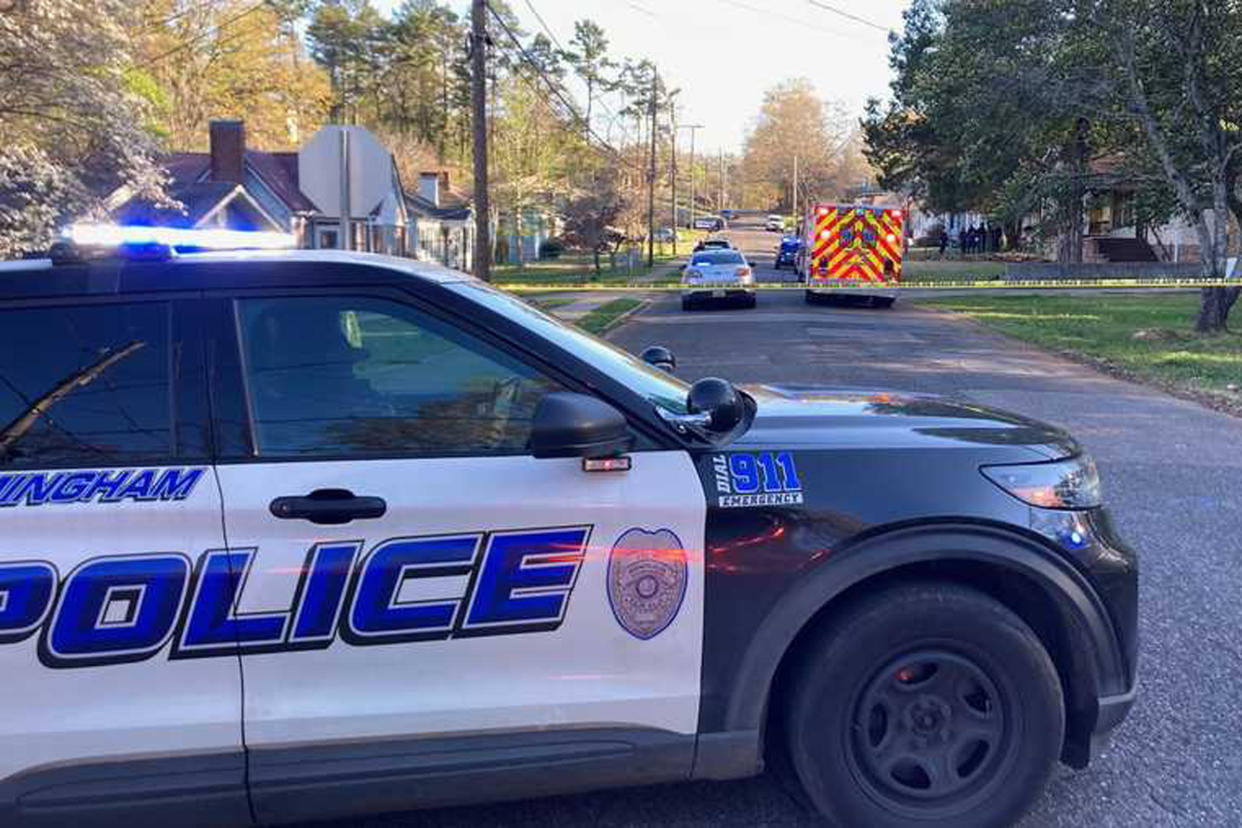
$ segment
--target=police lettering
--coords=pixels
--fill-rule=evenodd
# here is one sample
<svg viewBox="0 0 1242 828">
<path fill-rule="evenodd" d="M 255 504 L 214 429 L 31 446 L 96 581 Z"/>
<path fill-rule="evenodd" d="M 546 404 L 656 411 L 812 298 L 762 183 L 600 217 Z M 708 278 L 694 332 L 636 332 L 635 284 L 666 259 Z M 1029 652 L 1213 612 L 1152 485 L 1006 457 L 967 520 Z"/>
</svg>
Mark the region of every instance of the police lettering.
<svg viewBox="0 0 1242 828">
<path fill-rule="evenodd" d="M 327 648 L 339 637 L 353 647 L 556 630 L 563 621 L 592 527 L 578 526 L 396 538 L 381 541 L 364 553 L 362 541 L 316 542 L 307 553 L 291 606 L 246 613 L 237 611 L 260 552 L 256 549 L 207 550 L 192 567 L 190 559 L 176 553 L 105 556 L 87 560 L 62 579 L 52 564 L 42 561 L 0 562 L 0 644 L 18 643 L 38 633 L 38 655 L 46 667 L 65 668 L 132 662 L 151 658 L 171 643 L 169 658 L 180 659 Z M 102 486 L 99 477 L 43 483 L 51 491 L 71 485 L 80 495 Z M 147 490 L 173 485 L 152 474 Z"/>
</svg>

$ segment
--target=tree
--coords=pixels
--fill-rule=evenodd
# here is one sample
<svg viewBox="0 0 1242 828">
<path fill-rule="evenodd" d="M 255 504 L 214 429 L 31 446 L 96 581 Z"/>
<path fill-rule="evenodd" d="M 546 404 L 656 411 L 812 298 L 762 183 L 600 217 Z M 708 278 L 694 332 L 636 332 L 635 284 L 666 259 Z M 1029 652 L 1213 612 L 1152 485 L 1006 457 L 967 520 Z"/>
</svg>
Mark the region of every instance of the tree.
<svg viewBox="0 0 1242 828">
<path fill-rule="evenodd" d="M 574 22 L 574 35 L 570 42 L 571 49 L 567 50 L 563 56 L 586 85 L 587 93 L 585 123 L 588 130 L 592 122 L 594 100 L 600 91 L 607 91 L 615 86 L 615 81 L 608 73 L 617 66 L 608 56 L 608 41 L 604 31 L 598 24 L 588 18 Z"/>
<path fill-rule="evenodd" d="M 336 123 L 359 123 L 362 104 L 371 103 L 373 112 L 378 112 L 378 103 L 367 99 L 367 93 L 377 91 L 377 81 L 381 74 L 382 61 L 376 47 L 388 33 L 387 24 L 368 0 L 320 0 L 307 29 L 307 36 L 312 57 L 328 72 L 332 91 L 331 120 Z"/>
<path fill-rule="evenodd" d="M 842 165 L 846 160 L 845 153 L 855 129 L 855 124 L 840 104 L 825 101 L 818 96 L 809 80 L 801 78 L 787 81 L 766 92 L 757 123 L 746 138 L 743 163 L 747 180 L 768 180 L 775 188 L 769 196 L 782 209 L 790 209 L 812 197 L 829 198 L 840 197 L 844 188 L 852 183 L 841 179 Z M 798 169 L 799 193 L 793 194 L 795 156 Z"/>
<path fill-rule="evenodd" d="M 1023 222 L 1038 209 L 1052 218 L 1050 230 L 1062 241 L 1058 256 L 1064 262 L 1082 261 L 1083 198 L 1094 184 L 1091 159 L 1111 148 L 1107 123 L 1100 122 L 1102 103 L 1098 81 L 1090 70 L 1093 45 L 1060 0 L 1016 0 L 1002 5 L 988 0 L 916 0 L 906 12 L 904 33 L 892 40 L 892 100 L 886 105 L 870 100 L 863 123 L 869 158 L 879 172 L 882 186 L 910 193 L 935 212 L 980 211 L 1002 219 L 1012 240 Z"/>
<path fill-rule="evenodd" d="M 0 85 L 0 121 L 5 139 L 0 147 L 0 258 L 46 248 L 62 221 L 102 209 L 102 199 L 120 184 L 155 200 L 162 197 L 162 173 L 154 161 L 157 147 L 148 129 L 149 104 L 134 90 L 129 59 L 129 42 L 121 23 L 129 13 L 128 5 L 120 0 L 25 0 L 19 3 L 0 3 L 0 66 L 4 67 L 4 83 Z"/>
<path fill-rule="evenodd" d="M 596 278 L 601 274 L 600 252 L 613 240 L 615 233 L 613 228 L 625 208 L 625 202 L 618 186 L 618 176 L 615 166 L 607 165 L 599 171 L 592 186 L 577 192 L 567 201 L 564 210 L 566 236 L 572 243 L 592 251 Z"/>
<path fill-rule="evenodd" d="M 296 146 L 325 121 L 329 99 L 328 83 L 322 70 L 304 58 L 297 37 L 291 37 L 288 17 L 298 8 L 287 4 L 275 7 L 238 0 L 210 0 L 187 6 L 177 0 L 144 0 L 128 25 L 135 52 L 134 76 L 147 80 L 156 92 L 152 97 L 154 112 L 153 125 L 171 148 L 179 150 L 205 149 L 208 123 L 214 117 L 233 117 L 245 120 L 248 136 L 258 147 L 275 148 Z"/>
<path fill-rule="evenodd" d="M 552 107 L 542 85 L 527 77 L 511 76 L 502 81 L 500 93 L 500 111 L 496 116 L 496 126 L 494 183 L 495 203 L 500 213 L 512 217 L 515 233 L 521 237 L 527 211 L 536 206 L 550 207 L 566 195 L 575 157 L 583 144 L 575 122 L 560 117 Z M 518 255 L 519 267 L 523 264 L 523 255 Z"/>
<path fill-rule="evenodd" d="M 1147 146 L 1177 198 L 1181 210 L 1193 221 L 1199 241 L 1204 274 L 1216 278 L 1223 276 L 1228 249 L 1230 213 L 1242 223 L 1242 200 L 1238 193 L 1242 162 L 1242 11 L 1236 4 L 1178 0 L 1154 6 L 1132 0 L 1084 2 L 1077 13 L 1103 41 L 1111 44 L 1113 76 L 1126 113 L 1138 127 Z M 1203 334 L 1227 331 L 1228 315 L 1242 291 L 1239 287 L 1203 287 L 1195 329 Z"/>
</svg>

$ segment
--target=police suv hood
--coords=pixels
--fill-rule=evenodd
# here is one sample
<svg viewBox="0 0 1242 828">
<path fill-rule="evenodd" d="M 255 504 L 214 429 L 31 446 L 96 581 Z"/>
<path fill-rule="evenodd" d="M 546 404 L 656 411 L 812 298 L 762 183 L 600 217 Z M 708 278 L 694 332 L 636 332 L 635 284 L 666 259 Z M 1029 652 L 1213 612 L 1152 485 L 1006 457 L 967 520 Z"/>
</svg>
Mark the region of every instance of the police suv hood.
<svg viewBox="0 0 1242 828">
<path fill-rule="evenodd" d="M 1037 455 L 1029 459 L 1054 459 L 1078 453 L 1079 448 L 1074 439 L 1061 429 L 1015 414 L 964 401 L 940 396 L 789 385 L 744 385 L 741 389 L 753 397 L 758 407 L 753 424 L 735 441 L 736 446 L 767 445 L 844 448 L 922 448 L 1011 447 L 1017 453 Z"/>
</svg>

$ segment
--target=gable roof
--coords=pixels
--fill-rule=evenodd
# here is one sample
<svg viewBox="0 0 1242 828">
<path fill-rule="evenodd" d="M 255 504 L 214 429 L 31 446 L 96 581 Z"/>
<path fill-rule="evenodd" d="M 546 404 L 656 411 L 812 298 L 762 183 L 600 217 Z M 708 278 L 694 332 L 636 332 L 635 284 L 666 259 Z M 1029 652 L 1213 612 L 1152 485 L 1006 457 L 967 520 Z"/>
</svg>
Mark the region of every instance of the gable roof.
<svg viewBox="0 0 1242 828">
<path fill-rule="evenodd" d="M 123 223 L 142 224 L 167 224 L 193 226 L 238 196 L 234 192 L 245 188 L 233 182 L 209 180 L 211 158 L 208 152 L 173 152 L 161 161 L 170 178 L 166 190 L 170 197 L 183 205 L 183 209 L 157 205 L 144 199 L 129 198 L 113 211 L 114 219 Z M 316 207 L 298 188 L 297 152 L 269 152 L 247 149 L 244 156 L 245 170 L 257 177 L 288 210 L 295 213 L 316 212 Z M 249 208 L 271 219 L 256 200 L 246 195 L 245 200 Z"/>
<path fill-rule="evenodd" d="M 449 193 L 442 193 L 442 204 L 437 206 L 427 199 L 416 193 L 405 190 L 404 194 L 407 210 L 421 217 L 432 218 L 449 221 L 461 221 L 468 220 L 472 213 L 470 204 L 462 198 L 454 195 L 449 198 L 445 198 Z"/>
</svg>

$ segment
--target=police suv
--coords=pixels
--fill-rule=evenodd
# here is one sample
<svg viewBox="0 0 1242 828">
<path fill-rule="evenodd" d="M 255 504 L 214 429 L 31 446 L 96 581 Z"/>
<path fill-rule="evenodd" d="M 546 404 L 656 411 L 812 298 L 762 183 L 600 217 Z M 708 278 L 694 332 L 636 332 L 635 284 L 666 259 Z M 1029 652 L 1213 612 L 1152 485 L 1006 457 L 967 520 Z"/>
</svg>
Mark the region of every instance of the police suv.
<svg viewBox="0 0 1242 828">
<path fill-rule="evenodd" d="M 725 780 L 780 767 L 830 821 L 846 826 L 999 825 L 1017 819 L 1039 793 L 1056 760 L 1083 767 L 1131 707 L 1136 677 L 1136 558 L 1110 528 L 1092 463 L 1065 433 L 1016 416 L 934 398 L 678 381 L 664 348 L 638 360 L 466 275 L 414 261 L 336 252 L 188 252 L 150 241 L 101 252 L 67 243 L 51 258 L 0 265 L 0 671 L 6 686 L 0 728 L 0 825 L 233 825 L 242 826 L 688 779 Z"/>
</svg>

